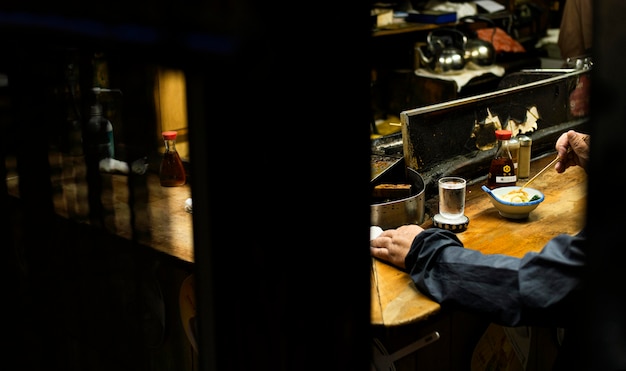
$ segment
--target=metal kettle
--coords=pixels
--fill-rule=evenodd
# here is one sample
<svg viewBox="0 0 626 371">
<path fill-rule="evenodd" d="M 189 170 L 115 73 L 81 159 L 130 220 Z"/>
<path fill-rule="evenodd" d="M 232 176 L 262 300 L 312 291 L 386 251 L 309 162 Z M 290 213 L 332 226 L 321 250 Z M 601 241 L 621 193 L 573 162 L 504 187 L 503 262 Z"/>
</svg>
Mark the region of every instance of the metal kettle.
<svg viewBox="0 0 626 371">
<path fill-rule="evenodd" d="M 427 36 L 427 44 L 421 46 L 417 49 L 420 56 L 420 61 L 423 66 L 435 73 L 442 74 L 447 74 L 456 73 L 462 70 L 465 66 L 466 61 L 465 56 L 465 45 L 467 41 L 467 37 L 461 32 L 455 29 L 444 28 L 431 31 Z"/>
<path fill-rule="evenodd" d="M 490 66 L 495 62 L 496 56 L 496 52 L 493 41 L 496 31 L 495 23 L 490 18 L 478 16 L 467 16 L 460 19 L 459 22 L 471 23 L 478 21 L 483 21 L 489 23 L 493 29 L 493 32 L 491 38 L 491 42 L 483 40 L 477 37 L 468 39 L 465 45 L 465 58 L 466 62 L 471 62 L 479 66 Z"/>
</svg>

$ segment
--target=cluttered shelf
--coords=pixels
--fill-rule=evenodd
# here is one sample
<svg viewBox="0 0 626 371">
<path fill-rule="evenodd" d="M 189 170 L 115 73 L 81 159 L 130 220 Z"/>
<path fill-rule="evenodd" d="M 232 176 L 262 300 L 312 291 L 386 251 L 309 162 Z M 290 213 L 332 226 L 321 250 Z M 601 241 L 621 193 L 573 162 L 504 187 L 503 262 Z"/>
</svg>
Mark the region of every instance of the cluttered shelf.
<svg viewBox="0 0 626 371">
<path fill-rule="evenodd" d="M 392 12 L 386 21 L 373 20 L 372 36 L 375 37 L 415 32 L 429 31 L 440 28 L 453 28 L 459 24 L 459 18 L 457 14 L 453 12 L 421 10 L 423 11 L 413 13 L 399 12 Z M 506 25 L 507 30 L 512 23 L 513 16 L 510 11 L 502 10 L 491 13 L 477 13 L 473 16 L 478 16 L 485 20 L 489 20 L 495 24 L 500 25 Z M 374 9 L 372 17 L 381 17 L 381 14 L 376 15 Z M 438 13 L 435 15 L 430 13 Z"/>
<path fill-rule="evenodd" d="M 400 34 L 414 32 L 430 31 L 431 30 L 446 26 L 453 26 L 455 22 L 451 23 L 439 24 L 417 23 L 408 22 L 402 21 L 404 22 L 397 22 L 389 24 L 384 26 L 378 27 L 373 29 L 372 36 L 375 37 Z"/>
<path fill-rule="evenodd" d="M 534 48 L 535 43 L 521 43 L 527 33 L 537 37 L 539 33 L 516 29 L 522 26 L 519 21 L 515 21 L 510 6 L 505 9 L 487 13 L 483 12 L 470 16 L 437 19 L 429 23 L 414 22 L 402 15 L 408 12 L 394 11 L 386 23 L 373 23 L 372 40 L 372 88 L 374 112 L 374 120 L 383 119 L 408 109 L 425 106 L 497 90 L 501 81 L 506 75 L 526 69 L 539 69 L 542 65 L 541 52 Z"/>
</svg>

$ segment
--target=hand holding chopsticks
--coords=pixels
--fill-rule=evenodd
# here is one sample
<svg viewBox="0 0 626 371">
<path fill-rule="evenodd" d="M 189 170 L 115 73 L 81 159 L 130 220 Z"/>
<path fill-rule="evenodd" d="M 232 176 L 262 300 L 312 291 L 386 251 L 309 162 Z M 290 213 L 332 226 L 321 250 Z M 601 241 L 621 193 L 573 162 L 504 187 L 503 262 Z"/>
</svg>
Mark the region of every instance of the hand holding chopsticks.
<svg viewBox="0 0 626 371">
<path fill-rule="evenodd" d="M 567 148 L 566 153 L 563 157 L 559 155 L 546 166 L 524 184 L 520 189 L 521 190 L 526 187 L 549 168 L 555 166 L 556 171 L 560 173 L 570 166 L 578 165 L 586 169 L 588 161 L 589 151 L 588 145 L 589 141 L 589 135 L 583 134 L 571 130 L 559 137 L 556 145 L 557 149 L 560 147 Z M 574 152 L 575 156 L 569 156 L 572 151 Z"/>
<path fill-rule="evenodd" d="M 559 173 L 563 173 L 569 166 L 582 166 L 586 171 L 589 158 L 589 135 L 576 132 L 577 131 L 570 130 L 559 137 L 556 143 L 557 155 L 563 156 L 563 158 L 555 164 L 555 170 Z M 567 152 L 563 153 L 565 149 Z"/>
</svg>

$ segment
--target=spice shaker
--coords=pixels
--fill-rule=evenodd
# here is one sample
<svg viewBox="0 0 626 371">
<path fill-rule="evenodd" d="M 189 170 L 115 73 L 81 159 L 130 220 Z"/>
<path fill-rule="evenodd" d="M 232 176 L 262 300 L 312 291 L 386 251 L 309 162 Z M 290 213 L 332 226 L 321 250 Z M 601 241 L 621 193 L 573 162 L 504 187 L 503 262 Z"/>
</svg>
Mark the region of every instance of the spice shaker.
<svg viewBox="0 0 626 371">
<path fill-rule="evenodd" d="M 519 151 L 518 176 L 519 179 L 525 179 L 529 177 L 530 173 L 531 149 L 532 143 L 532 139 L 527 136 L 523 135 L 517 137 L 520 145 Z"/>
</svg>

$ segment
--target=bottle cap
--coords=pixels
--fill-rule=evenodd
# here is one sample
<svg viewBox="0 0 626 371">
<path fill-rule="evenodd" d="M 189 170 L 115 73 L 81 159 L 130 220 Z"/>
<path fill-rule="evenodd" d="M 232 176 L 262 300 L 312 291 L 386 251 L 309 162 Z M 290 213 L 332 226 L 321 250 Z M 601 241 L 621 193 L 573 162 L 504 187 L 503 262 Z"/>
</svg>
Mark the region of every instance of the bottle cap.
<svg viewBox="0 0 626 371">
<path fill-rule="evenodd" d="M 164 140 L 172 140 L 176 139 L 177 133 L 176 131 L 165 131 L 161 133 L 163 134 L 162 135 Z"/>
<path fill-rule="evenodd" d="M 495 131 L 496 139 L 501 140 L 508 140 L 511 138 L 512 134 L 513 133 L 509 130 L 501 129 Z"/>
<path fill-rule="evenodd" d="M 90 112 L 92 116 L 95 116 L 102 115 L 102 107 L 98 102 L 90 107 Z"/>
<path fill-rule="evenodd" d="M 531 146 L 532 142 L 532 140 L 530 137 L 523 135 L 518 137 L 519 143 L 520 141 L 520 146 L 524 147 L 529 146 Z"/>
</svg>

